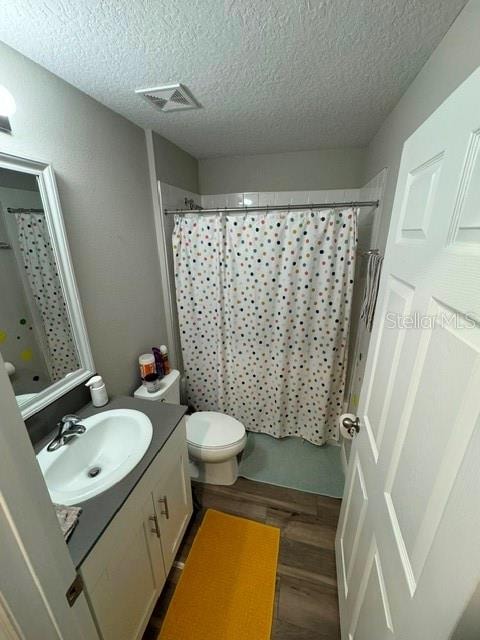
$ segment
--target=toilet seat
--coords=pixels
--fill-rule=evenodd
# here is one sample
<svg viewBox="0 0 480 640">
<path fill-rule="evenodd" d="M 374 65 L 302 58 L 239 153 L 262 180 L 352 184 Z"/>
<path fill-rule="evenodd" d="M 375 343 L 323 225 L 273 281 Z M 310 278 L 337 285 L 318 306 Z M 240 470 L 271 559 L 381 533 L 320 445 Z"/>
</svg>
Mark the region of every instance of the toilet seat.
<svg viewBox="0 0 480 640">
<path fill-rule="evenodd" d="M 207 411 L 201 411 L 188 416 L 186 420 L 187 439 L 187 443 L 197 448 L 212 450 L 229 448 L 243 441 L 246 433 L 245 428 L 242 423 L 230 416 L 219 412 Z"/>
</svg>

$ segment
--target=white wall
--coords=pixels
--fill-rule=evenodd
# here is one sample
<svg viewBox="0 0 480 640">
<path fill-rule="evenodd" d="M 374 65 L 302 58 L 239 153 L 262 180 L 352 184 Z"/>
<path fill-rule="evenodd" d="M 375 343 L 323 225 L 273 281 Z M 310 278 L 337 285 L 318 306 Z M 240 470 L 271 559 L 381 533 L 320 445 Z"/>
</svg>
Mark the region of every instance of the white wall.
<svg viewBox="0 0 480 640">
<path fill-rule="evenodd" d="M 384 168 L 388 167 L 388 177 L 384 200 L 384 211 L 379 232 L 379 246 L 385 247 L 403 143 L 413 132 L 480 64 L 480 0 L 470 0 L 434 52 L 396 106 L 384 122 L 370 144 L 366 152 L 364 182 L 368 181 Z"/>
<path fill-rule="evenodd" d="M 5 45 L 0 44 L 0 81 L 12 92 L 17 104 L 17 112 L 11 119 L 13 135 L 0 134 L 0 147 L 3 152 L 51 163 L 55 171 L 74 266 L 97 370 L 103 375 L 112 394 L 129 393 L 138 381 L 137 355 L 157 344 L 165 342 L 165 325 L 160 284 L 160 271 L 156 245 L 144 131 Z"/>
<path fill-rule="evenodd" d="M 192 192 L 199 193 L 199 169 L 198 160 L 179 147 L 156 132 L 151 132 L 152 137 L 156 179 L 162 182 Z"/>
<path fill-rule="evenodd" d="M 238 192 L 317 190 L 358 188 L 362 186 L 363 180 L 365 150 L 360 148 L 341 148 L 337 149 L 321 149 L 270 154 L 199 159 L 199 180 L 201 195 Z"/>
</svg>

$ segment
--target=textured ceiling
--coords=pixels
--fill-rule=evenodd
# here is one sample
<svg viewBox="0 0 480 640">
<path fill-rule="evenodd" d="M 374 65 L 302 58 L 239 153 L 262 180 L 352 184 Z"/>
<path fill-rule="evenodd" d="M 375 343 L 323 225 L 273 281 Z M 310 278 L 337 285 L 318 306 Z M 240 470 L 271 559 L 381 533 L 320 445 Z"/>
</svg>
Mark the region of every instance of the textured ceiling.
<svg viewBox="0 0 480 640">
<path fill-rule="evenodd" d="M 117 112 L 141 126 L 154 129 L 197 157 L 260 153 L 328 147 L 366 145 L 411 82 L 467 0 L 3 0 L 1 12 L 0 39 Z M 135 94 L 134 90 L 178 81 L 187 85 L 204 109 L 161 114 Z"/>
</svg>

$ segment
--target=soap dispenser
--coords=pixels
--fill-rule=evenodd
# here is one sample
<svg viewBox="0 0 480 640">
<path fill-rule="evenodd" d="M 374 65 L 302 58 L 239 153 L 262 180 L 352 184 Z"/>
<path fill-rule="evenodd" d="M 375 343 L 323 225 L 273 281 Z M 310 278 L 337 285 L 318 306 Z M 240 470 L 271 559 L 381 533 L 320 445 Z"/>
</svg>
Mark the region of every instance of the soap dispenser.
<svg viewBox="0 0 480 640">
<path fill-rule="evenodd" d="M 91 397 L 93 406 L 98 407 L 105 406 L 108 402 L 108 396 L 103 378 L 99 375 L 95 375 L 86 382 L 85 386 L 90 388 Z"/>
</svg>

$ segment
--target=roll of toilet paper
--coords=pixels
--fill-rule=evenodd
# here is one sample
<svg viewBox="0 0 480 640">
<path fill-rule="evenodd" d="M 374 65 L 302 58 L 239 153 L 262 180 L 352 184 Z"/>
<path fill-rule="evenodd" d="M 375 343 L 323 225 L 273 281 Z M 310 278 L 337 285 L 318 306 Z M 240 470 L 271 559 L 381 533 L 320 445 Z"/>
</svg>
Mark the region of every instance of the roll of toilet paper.
<svg viewBox="0 0 480 640">
<path fill-rule="evenodd" d="M 12 363 L 8 362 L 4 362 L 5 368 L 9 377 L 12 377 L 15 373 L 16 370 L 15 367 Z"/>
<path fill-rule="evenodd" d="M 341 436 L 346 439 L 352 440 L 354 436 L 354 435 L 349 433 L 348 429 L 344 426 L 343 421 L 345 418 L 349 418 L 353 421 L 355 421 L 356 417 L 354 414 L 348 413 L 344 413 L 346 414 L 342 414 L 339 418 L 339 428 Z"/>
</svg>

